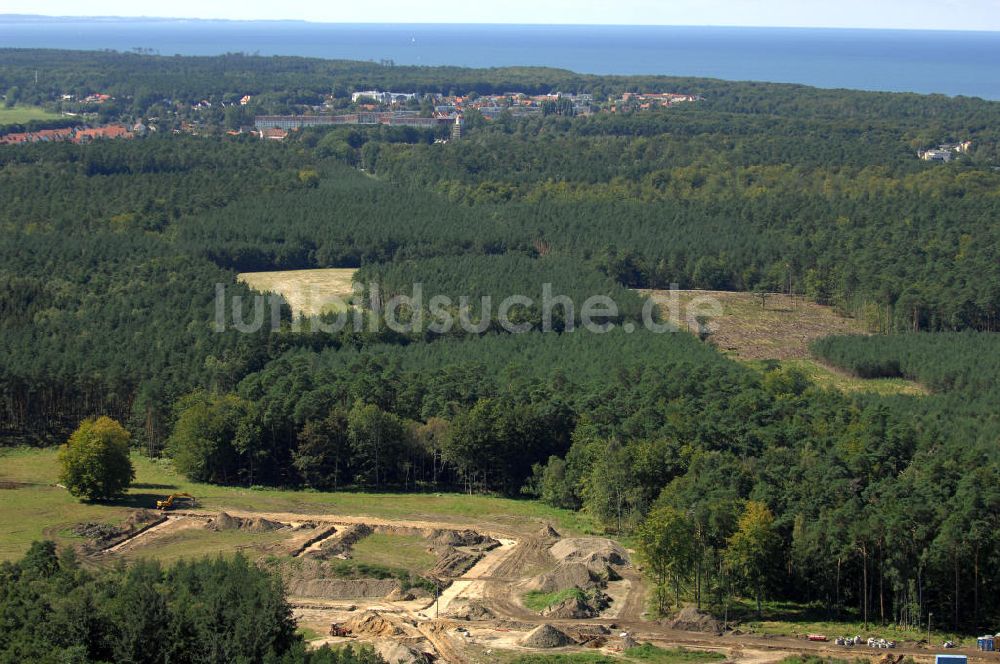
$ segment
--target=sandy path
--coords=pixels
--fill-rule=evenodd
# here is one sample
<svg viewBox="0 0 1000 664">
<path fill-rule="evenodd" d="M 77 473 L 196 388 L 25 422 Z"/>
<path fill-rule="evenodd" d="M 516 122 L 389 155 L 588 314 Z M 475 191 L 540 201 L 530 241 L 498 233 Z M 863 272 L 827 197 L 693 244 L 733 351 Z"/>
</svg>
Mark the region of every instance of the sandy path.
<svg viewBox="0 0 1000 664">
<path fill-rule="evenodd" d="M 482 599 L 486 582 L 492 578 L 491 574 L 507 557 L 514 549 L 517 544 L 516 540 L 500 538 L 500 546 L 490 551 L 461 577 L 453 581 L 451 585 L 442 592 L 436 602 L 428 607 L 424 613 L 428 617 L 437 616 L 448 608 L 451 602 L 462 596 L 472 599 Z"/>
</svg>

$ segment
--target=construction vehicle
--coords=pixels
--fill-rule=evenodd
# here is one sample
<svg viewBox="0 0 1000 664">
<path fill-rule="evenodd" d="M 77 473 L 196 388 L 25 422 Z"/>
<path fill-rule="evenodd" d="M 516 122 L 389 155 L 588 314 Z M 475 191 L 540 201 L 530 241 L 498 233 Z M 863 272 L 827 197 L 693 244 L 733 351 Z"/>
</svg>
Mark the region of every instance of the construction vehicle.
<svg viewBox="0 0 1000 664">
<path fill-rule="evenodd" d="M 156 500 L 156 507 L 160 510 L 167 510 L 172 508 L 177 500 L 180 499 L 189 501 L 192 506 L 196 500 L 190 493 L 181 493 L 176 493 L 169 495 L 165 500 Z"/>
<path fill-rule="evenodd" d="M 332 623 L 329 631 L 329 635 L 335 637 L 348 637 L 350 634 L 350 630 L 344 626 L 337 623 Z"/>
</svg>

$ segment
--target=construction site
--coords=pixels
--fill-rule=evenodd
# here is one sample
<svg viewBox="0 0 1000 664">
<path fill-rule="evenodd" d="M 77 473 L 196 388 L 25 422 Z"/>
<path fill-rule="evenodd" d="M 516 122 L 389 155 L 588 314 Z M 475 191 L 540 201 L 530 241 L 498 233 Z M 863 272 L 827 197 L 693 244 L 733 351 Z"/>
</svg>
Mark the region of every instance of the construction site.
<svg viewBox="0 0 1000 664">
<path fill-rule="evenodd" d="M 512 661 L 520 655 L 592 653 L 627 662 L 640 644 L 716 654 L 727 661 L 766 664 L 794 655 L 851 658 L 868 656 L 881 664 L 896 664 L 906 657 L 930 662 L 935 652 L 929 644 L 893 644 L 890 651 L 876 639 L 848 641 L 810 635 L 783 637 L 764 635 L 727 625 L 705 613 L 687 607 L 669 620 L 655 620 L 646 614 L 648 589 L 631 551 L 609 537 L 563 536 L 551 525 L 535 521 L 502 530 L 461 523 L 280 512 L 202 509 L 190 494 L 175 494 L 157 502 L 158 510 L 134 509 L 118 528 L 103 524 L 79 524 L 76 533 L 85 539 L 84 554 L 98 566 L 146 557 L 168 560 L 182 557 L 210 542 L 221 551 L 238 551 L 281 577 L 300 629 L 314 646 L 367 643 L 388 662 L 408 664 L 426 662 L 464 663 Z M 993 654 L 968 651 L 967 657 L 978 660 Z"/>
</svg>

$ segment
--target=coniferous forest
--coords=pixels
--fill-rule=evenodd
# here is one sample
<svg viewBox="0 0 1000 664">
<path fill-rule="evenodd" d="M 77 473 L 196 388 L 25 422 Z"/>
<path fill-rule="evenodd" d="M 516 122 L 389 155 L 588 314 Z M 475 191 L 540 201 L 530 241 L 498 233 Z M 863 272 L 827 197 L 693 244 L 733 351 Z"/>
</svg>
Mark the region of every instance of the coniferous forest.
<svg viewBox="0 0 1000 664">
<path fill-rule="evenodd" d="M 460 141 L 441 130 L 388 127 L 307 128 L 276 142 L 224 130 L 247 119 L 212 110 L 196 136 L 164 129 L 135 140 L 0 146 L 0 437 L 5 445 L 58 445 L 85 416 L 107 415 L 123 423 L 143 454 L 168 456 L 192 480 L 230 484 L 337 489 L 455 490 L 523 496 L 590 513 L 609 533 L 635 533 L 651 510 L 668 506 L 688 516 L 697 535 L 700 580 L 706 596 L 723 592 L 722 562 L 746 504 L 766 504 L 782 546 L 761 572 L 768 597 L 814 603 L 833 614 L 918 625 L 930 613 L 967 632 L 1000 618 L 1000 392 L 1000 104 L 975 99 L 811 89 L 800 86 L 654 77 L 594 77 L 559 70 L 423 68 L 237 55 L 214 58 L 0 50 L 0 89 L 19 88 L 21 100 L 45 106 L 66 91 L 113 94 L 101 118 L 137 121 L 206 100 L 220 103 L 254 95 L 247 113 L 289 113 L 361 90 L 385 87 L 439 93 L 674 91 L 704 97 L 683 107 L 587 116 L 469 118 Z M 570 331 L 579 312 L 560 311 L 552 331 L 512 334 L 497 326 L 440 334 L 347 328 L 332 334 L 297 329 L 286 306 L 278 330 L 214 330 L 216 283 L 233 295 L 253 296 L 237 272 L 323 267 L 357 267 L 359 283 L 380 283 L 385 295 L 406 294 L 413 283 L 448 296 L 538 296 L 543 282 L 576 301 L 608 294 L 620 307 L 614 323 L 640 320 L 644 301 L 637 288 L 790 292 L 862 320 L 874 336 L 821 339 L 812 351 L 826 362 L 863 378 L 905 377 L 926 387 L 926 396 L 886 396 L 828 390 L 782 364 L 741 365 L 688 333 Z M 223 594 L 230 570 L 204 563 L 168 569 L 145 565 L 98 580 L 40 547 L 19 563 L 0 568 L 0 588 L 90 605 L 108 594 L 108 609 L 72 629 L 112 629 L 134 596 L 156 599 L 154 623 L 183 629 L 192 621 L 182 599 L 195 583 Z M 183 647 L 257 647 L 248 657 L 298 657 L 294 635 L 279 628 L 267 640 L 231 644 L 197 633 Z M 920 161 L 918 149 L 969 140 L 970 153 L 946 164 Z M 122 636 L 94 644 L 90 656 L 112 659 L 143 646 Z M 258 592 L 279 614 L 284 610 L 263 579 Z M 67 621 L 84 612 L 56 603 L 51 610 Z M 527 306 L 521 320 L 538 324 L 543 312 Z M 367 290 L 358 307 L 379 308 Z"/>
</svg>

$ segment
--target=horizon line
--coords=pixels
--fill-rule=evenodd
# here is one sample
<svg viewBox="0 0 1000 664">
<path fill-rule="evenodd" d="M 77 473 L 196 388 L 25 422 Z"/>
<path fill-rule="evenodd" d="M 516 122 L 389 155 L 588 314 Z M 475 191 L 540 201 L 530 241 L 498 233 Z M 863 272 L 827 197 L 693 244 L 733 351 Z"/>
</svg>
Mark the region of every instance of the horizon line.
<svg viewBox="0 0 1000 664">
<path fill-rule="evenodd" d="M 241 23 L 297 23 L 315 25 L 360 26 L 475 26 L 546 27 L 595 27 L 640 28 L 660 27 L 671 28 L 710 28 L 735 29 L 860 31 L 963 33 L 1000 34 L 1000 30 L 967 28 L 860 27 L 850 26 L 796 25 L 750 25 L 714 24 L 649 23 L 645 24 L 627 23 L 550 23 L 512 22 L 466 22 L 429 21 L 415 22 L 364 21 L 342 22 L 292 18 L 241 18 L 132 15 L 57 15 L 30 13 L 0 13 L 0 20 L 15 19 L 130 21 L 220 22 Z"/>
</svg>

